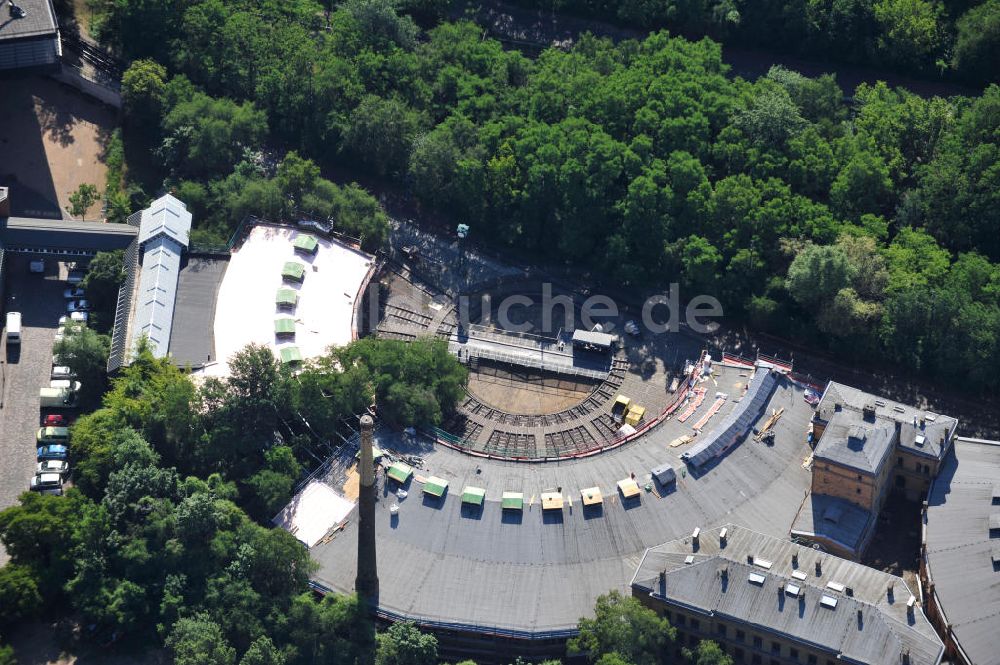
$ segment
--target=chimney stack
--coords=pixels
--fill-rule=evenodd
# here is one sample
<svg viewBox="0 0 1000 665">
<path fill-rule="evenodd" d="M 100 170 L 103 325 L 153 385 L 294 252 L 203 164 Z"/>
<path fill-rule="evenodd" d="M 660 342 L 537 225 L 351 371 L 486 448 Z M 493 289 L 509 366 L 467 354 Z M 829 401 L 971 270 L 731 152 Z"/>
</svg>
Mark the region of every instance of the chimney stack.
<svg viewBox="0 0 1000 665">
<path fill-rule="evenodd" d="M 359 516 L 357 573 L 355 589 L 358 594 L 374 604 L 379 594 L 379 582 L 377 572 L 375 528 L 375 508 L 376 492 L 373 453 L 373 435 L 374 423 L 371 415 L 365 414 L 360 418 L 361 434 L 360 455 L 358 470 L 360 479 L 359 488 Z"/>
</svg>

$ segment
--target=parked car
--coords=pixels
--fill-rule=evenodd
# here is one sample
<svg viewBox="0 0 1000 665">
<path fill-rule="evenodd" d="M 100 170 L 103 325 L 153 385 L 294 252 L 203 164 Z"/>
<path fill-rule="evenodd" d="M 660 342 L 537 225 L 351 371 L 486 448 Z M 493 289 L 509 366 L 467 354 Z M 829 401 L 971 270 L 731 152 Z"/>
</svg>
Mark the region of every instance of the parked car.
<svg viewBox="0 0 1000 665">
<path fill-rule="evenodd" d="M 67 303 L 67 312 L 71 313 L 76 312 L 82 312 L 89 311 L 90 307 L 90 302 L 84 299 L 80 299 L 78 300 L 72 300 Z"/>
<path fill-rule="evenodd" d="M 65 416 L 61 414 L 48 414 L 44 416 L 41 424 L 45 427 L 67 427 L 68 422 Z"/>
<path fill-rule="evenodd" d="M 30 482 L 30 490 L 60 495 L 62 494 L 62 485 L 63 481 L 62 476 L 58 473 L 36 473 L 32 478 Z"/>
<path fill-rule="evenodd" d="M 88 322 L 89 316 L 87 311 L 75 311 L 70 314 L 70 318 L 72 321 L 86 323 Z"/>
<path fill-rule="evenodd" d="M 84 297 L 85 293 L 84 289 L 77 287 L 75 288 L 70 288 L 63 291 L 64 298 L 69 299 L 76 299 Z"/>
<path fill-rule="evenodd" d="M 57 365 L 52 367 L 51 377 L 53 380 L 62 379 L 71 379 L 76 377 L 70 367 Z"/>
<path fill-rule="evenodd" d="M 30 261 L 29 266 L 29 272 L 39 274 L 45 272 L 45 263 L 43 259 L 36 259 Z"/>
<path fill-rule="evenodd" d="M 57 473 L 64 477 L 69 474 L 69 465 L 67 461 L 63 460 L 45 460 L 37 463 L 36 470 L 36 474 L 51 473 Z"/>
<path fill-rule="evenodd" d="M 68 284 L 74 286 L 80 284 L 83 280 L 85 276 L 85 271 L 81 270 L 71 270 L 68 275 L 67 280 L 66 280 Z"/>
<path fill-rule="evenodd" d="M 69 379 L 56 379 L 50 381 L 49 388 L 64 389 L 73 392 L 78 392 L 81 386 L 80 382 Z"/>
<path fill-rule="evenodd" d="M 69 430 L 65 427 L 40 427 L 36 433 L 36 442 L 40 444 L 58 443 L 63 444 L 67 443 L 69 438 Z"/>
<path fill-rule="evenodd" d="M 37 457 L 38 461 L 43 461 L 52 459 L 59 460 L 66 460 L 68 457 L 68 450 L 67 446 L 60 444 L 49 444 L 37 448 Z"/>
</svg>

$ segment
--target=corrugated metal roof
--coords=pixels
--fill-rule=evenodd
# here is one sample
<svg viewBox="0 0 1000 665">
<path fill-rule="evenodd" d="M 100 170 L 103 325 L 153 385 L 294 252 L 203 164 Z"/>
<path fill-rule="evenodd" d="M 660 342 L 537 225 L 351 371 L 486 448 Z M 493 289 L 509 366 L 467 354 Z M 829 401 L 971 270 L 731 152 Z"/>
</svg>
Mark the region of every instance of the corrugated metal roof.
<svg viewBox="0 0 1000 665">
<path fill-rule="evenodd" d="M 904 600 L 910 596 L 902 579 L 865 566 L 729 524 L 724 547 L 720 541 L 719 530 L 702 531 L 696 553 L 689 539 L 676 540 L 648 550 L 633 580 L 632 587 L 711 615 L 723 616 L 826 650 L 852 662 L 899 665 L 903 651 L 908 649 L 912 665 L 935 665 L 943 652 L 943 645 L 919 608 L 910 620 Z M 766 574 L 748 563 L 748 556 L 773 562 Z M 844 585 L 845 594 L 826 589 L 826 584 L 834 580 Z M 826 607 L 820 602 L 825 595 L 836 600 L 836 607 Z M 764 577 L 763 582 L 753 583 L 748 579 L 753 572 Z M 797 595 L 788 595 L 789 584 L 798 588 Z M 892 584 L 894 592 L 891 603 L 886 590 Z M 800 570 L 806 573 L 804 578 L 791 574 Z M 694 558 L 689 566 L 682 562 L 688 557 Z M 797 555 L 797 567 L 791 556 Z M 820 562 L 819 574 L 814 566 Z"/>
<path fill-rule="evenodd" d="M 988 522 L 993 514 L 1000 512 L 1000 506 L 993 505 L 993 487 L 1000 475 L 1000 443 L 976 442 L 957 438 L 929 492 L 924 540 L 927 569 L 942 610 L 961 648 L 975 665 L 1000 665 L 1000 572 L 992 561 L 993 552 L 1000 542 L 989 533 Z"/>
<path fill-rule="evenodd" d="M 690 449 L 681 455 L 682 459 L 694 466 L 698 467 L 719 456 L 747 436 L 754 423 L 761 415 L 777 383 L 778 374 L 767 369 L 759 368 L 755 373 L 745 394 L 735 408 L 708 434 L 698 438 L 696 444 Z"/>
<path fill-rule="evenodd" d="M 184 247 L 188 247 L 192 218 L 191 213 L 187 211 L 185 204 L 171 195 L 167 194 L 157 199 L 146 209 L 142 211 L 139 234 L 139 243 L 143 244 L 160 235 L 165 235 Z"/>
<path fill-rule="evenodd" d="M 139 283 L 134 310 L 130 338 L 130 349 L 134 349 L 136 343 L 143 334 L 149 339 L 154 357 L 165 357 L 168 351 L 176 294 L 178 277 L 180 269 L 182 248 L 171 238 L 164 236 L 159 236 L 146 243 L 141 263 Z"/>
</svg>

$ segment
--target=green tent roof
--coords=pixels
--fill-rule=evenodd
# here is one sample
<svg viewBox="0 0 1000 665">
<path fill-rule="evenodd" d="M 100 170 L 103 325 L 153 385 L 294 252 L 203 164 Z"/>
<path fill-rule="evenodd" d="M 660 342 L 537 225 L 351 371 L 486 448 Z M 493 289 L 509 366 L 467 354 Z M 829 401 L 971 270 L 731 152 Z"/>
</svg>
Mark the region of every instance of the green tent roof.
<svg viewBox="0 0 1000 665">
<path fill-rule="evenodd" d="M 432 476 L 425 481 L 423 491 L 427 494 L 437 497 L 442 497 L 446 490 L 447 490 L 448 484 L 446 480 Z"/>
<path fill-rule="evenodd" d="M 301 352 L 297 346 L 288 346 L 280 349 L 281 362 L 285 363 L 302 362 L 302 357 Z"/>
<path fill-rule="evenodd" d="M 295 334 L 295 320 L 289 317 L 280 317 L 275 319 L 274 328 L 276 334 Z"/>
<path fill-rule="evenodd" d="M 517 510 L 522 510 L 524 501 L 523 494 L 518 492 L 503 492 L 501 504 L 502 509 Z"/>
<path fill-rule="evenodd" d="M 471 486 L 466 486 L 462 495 L 462 502 L 479 506 L 483 504 L 485 497 L 485 489 Z"/>
<path fill-rule="evenodd" d="M 282 272 L 282 277 L 299 281 L 304 280 L 305 270 L 305 265 L 299 262 L 293 261 L 285 262 Z"/>
<path fill-rule="evenodd" d="M 388 477 L 400 484 L 404 483 L 409 479 L 412 474 L 412 468 L 404 463 L 396 462 L 391 465 L 387 473 Z"/>
<path fill-rule="evenodd" d="M 297 292 L 293 289 L 285 287 L 277 289 L 276 300 L 276 304 L 281 305 L 295 305 L 297 302 Z"/>
<path fill-rule="evenodd" d="M 294 248 L 298 250 L 302 250 L 309 253 L 315 253 L 318 246 L 318 241 L 312 234 L 304 234 L 296 237 L 293 243 Z"/>
</svg>

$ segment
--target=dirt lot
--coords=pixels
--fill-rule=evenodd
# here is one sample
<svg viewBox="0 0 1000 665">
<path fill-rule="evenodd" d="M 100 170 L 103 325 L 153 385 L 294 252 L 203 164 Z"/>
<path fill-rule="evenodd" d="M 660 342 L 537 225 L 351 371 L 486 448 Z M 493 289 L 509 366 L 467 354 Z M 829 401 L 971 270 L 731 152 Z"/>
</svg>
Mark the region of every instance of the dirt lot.
<svg viewBox="0 0 1000 665">
<path fill-rule="evenodd" d="M 6 76 L 2 79 L 3 102 L 0 106 L 0 184 L 10 186 L 12 213 L 17 216 L 52 218 L 68 218 L 69 195 L 84 183 L 94 184 L 102 194 L 105 187 L 106 166 L 103 162 L 103 153 L 111 134 L 117 125 L 116 112 L 45 76 Z M 98 219 L 102 207 L 98 202 L 88 212 L 86 219 Z"/>
<path fill-rule="evenodd" d="M 594 386 L 552 376 L 545 378 L 518 373 L 514 374 L 481 364 L 480 371 L 471 372 L 469 378 L 469 390 L 485 403 L 515 414 L 537 415 L 557 412 L 571 407 L 586 399 Z"/>
</svg>

